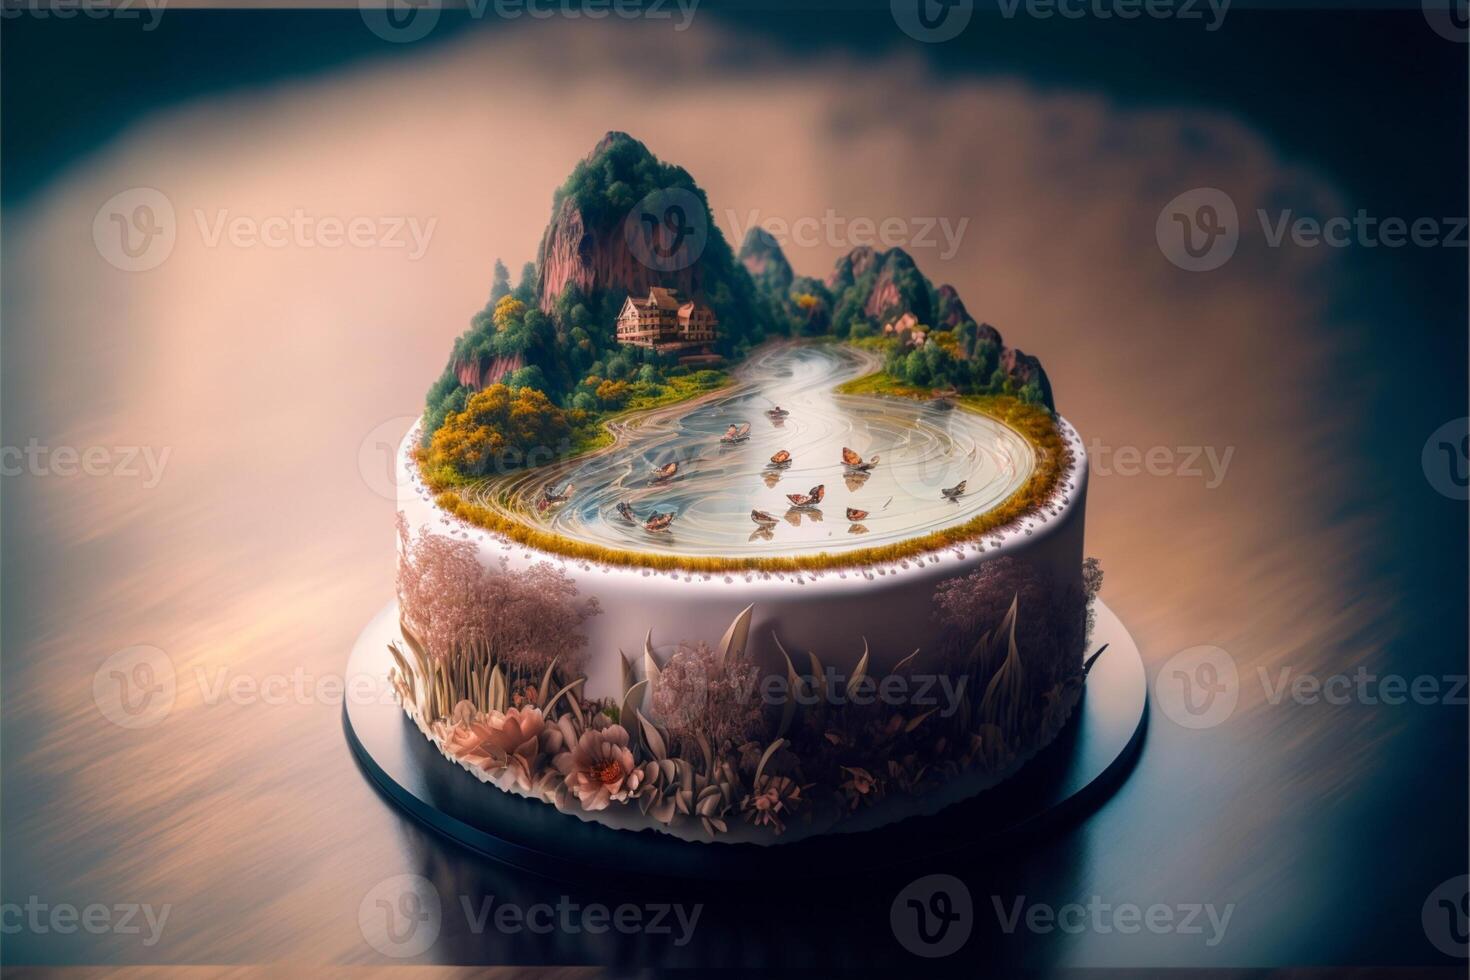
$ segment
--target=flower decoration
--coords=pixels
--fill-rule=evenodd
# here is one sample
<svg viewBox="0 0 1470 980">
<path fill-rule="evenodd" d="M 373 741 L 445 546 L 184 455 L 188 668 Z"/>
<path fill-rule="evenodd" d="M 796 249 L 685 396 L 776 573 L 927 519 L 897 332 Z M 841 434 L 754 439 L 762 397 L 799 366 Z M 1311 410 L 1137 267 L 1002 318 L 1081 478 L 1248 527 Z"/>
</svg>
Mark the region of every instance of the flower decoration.
<svg viewBox="0 0 1470 980">
<path fill-rule="evenodd" d="M 611 725 L 605 729 L 585 731 L 572 749 L 555 757 L 554 765 L 564 778 L 566 788 L 575 795 L 583 810 L 594 811 L 605 809 L 611 802 L 625 802 L 636 792 L 643 777 L 642 771 L 635 763 L 634 756 L 629 748 L 629 733 L 620 725 Z"/>
</svg>

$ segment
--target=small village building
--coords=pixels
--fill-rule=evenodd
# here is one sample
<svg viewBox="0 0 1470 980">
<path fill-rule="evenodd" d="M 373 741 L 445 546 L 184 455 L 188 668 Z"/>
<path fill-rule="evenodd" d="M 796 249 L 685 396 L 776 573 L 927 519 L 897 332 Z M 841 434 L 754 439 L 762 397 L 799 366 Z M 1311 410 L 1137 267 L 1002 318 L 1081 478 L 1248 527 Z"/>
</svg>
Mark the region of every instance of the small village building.
<svg viewBox="0 0 1470 980">
<path fill-rule="evenodd" d="M 716 342 L 718 321 L 712 310 L 702 303 L 681 300 L 676 289 L 654 286 L 644 300 L 628 296 L 616 320 L 617 342 L 653 348 L 662 352 L 701 348 Z"/>
</svg>

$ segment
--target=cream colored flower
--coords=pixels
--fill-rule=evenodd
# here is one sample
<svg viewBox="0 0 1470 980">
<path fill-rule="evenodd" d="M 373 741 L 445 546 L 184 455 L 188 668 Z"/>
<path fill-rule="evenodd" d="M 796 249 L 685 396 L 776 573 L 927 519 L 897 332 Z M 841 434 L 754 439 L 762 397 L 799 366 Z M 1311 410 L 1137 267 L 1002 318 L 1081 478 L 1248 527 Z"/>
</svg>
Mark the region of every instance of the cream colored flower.
<svg viewBox="0 0 1470 980">
<path fill-rule="evenodd" d="M 623 726 L 614 724 L 603 730 L 584 732 L 574 747 L 556 757 L 554 765 L 565 778 L 565 785 L 577 798 L 583 809 L 593 811 L 605 809 L 611 802 L 626 802 L 637 790 L 642 779 L 642 771 L 635 766 L 634 756 L 628 747 L 629 737 Z"/>
</svg>

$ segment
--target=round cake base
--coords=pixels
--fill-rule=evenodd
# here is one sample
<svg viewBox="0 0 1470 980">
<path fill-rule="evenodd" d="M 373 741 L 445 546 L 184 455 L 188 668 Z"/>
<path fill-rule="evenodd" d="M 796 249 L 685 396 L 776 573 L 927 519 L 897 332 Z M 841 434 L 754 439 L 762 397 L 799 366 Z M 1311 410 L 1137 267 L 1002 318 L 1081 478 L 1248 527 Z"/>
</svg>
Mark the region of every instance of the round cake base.
<svg viewBox="0 0 1470 980">
<path fill-rule="evenodd" d="M 552 805 L 494 789 L 443 757 L 398 706 L 386 699 L 346 699 L 343 721 L 347 739 L 362 769 L 384 796 L 431 829 L 479 853 L 538 874 L 566 880 L 597 879 L 611 872 L 636 876 L 741 880 L 866 874 L 948 855 L 957 857 L 1022 843 L 1084 817 L 1099 805 L 1125 780 L 1142 746 L 1147 720 L 1147 681 L 1140 653 L 1124 626 L 1106 606 L 1097 601 L 1093 646 L 1108 645 L 1088 674 L 1084 696 L 1061 734 L 1011 778 L 976 796 L 931 816 L 915 816 L 876 830 L 829 834 L 788 844 L 763 845 L 689 842 L 652 830 L 615 830 L 561 813 Z M 386 677 L 392 663 L 386 644 L 397 636 L 397 605 L 392 602 L 375 616 L 358 638 L 348 661 L 347 677 Z"/>
</svg>

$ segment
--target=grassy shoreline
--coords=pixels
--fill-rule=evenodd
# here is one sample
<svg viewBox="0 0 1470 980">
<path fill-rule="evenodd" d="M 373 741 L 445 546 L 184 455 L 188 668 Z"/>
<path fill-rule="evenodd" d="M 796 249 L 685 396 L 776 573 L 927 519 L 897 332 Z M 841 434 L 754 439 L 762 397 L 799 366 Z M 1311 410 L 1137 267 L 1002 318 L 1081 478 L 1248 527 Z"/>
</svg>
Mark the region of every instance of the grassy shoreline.
<svg viewBox="0 0 1470 980">
<path fill-rule="evenodd" d="M 570 559 L 618 567 L 709 573 L 748 572 L 792 572 L 846 569 L 901 561 L 974 540 L 1039 510 L 1053 496 L 1062 476 L 1074 462 L 1053 414 L 1010 395 L 968 395 L 951 398 L 956 407 L 994 419 L 1017 432 L 1036 452 L 1036 466 L 1027 482 L 1000 505 L 964 523 L 893 544 L 837 553 L 820 552 L 801 556 L 696 557 L 607 548 L 536 528 L 462 497 L 452 488 L 434 488 L 436 506 L 470 523 L 506 537 L 522 545 Z M 931 391 L 904 386 L 880 371 L 848 381 L 836 388 L 837 393 L 926 400 L 934 397 Z M 630 408 L 602 421 L 607 442 L 577 455 L 606 451 L 617 441 L 616 423 L 720 392 L 733 381 L 732 377 L 722 386 L 650 408 Z"/>
</svg>

